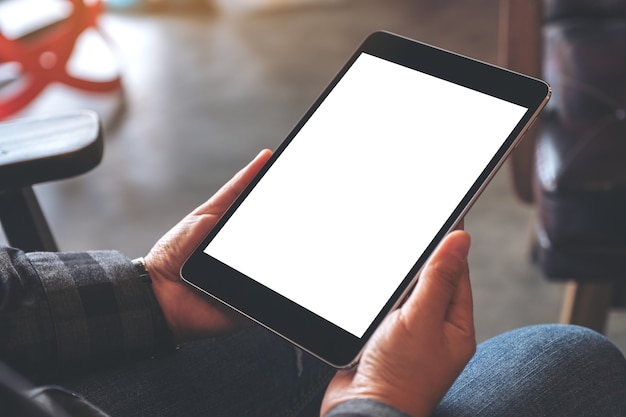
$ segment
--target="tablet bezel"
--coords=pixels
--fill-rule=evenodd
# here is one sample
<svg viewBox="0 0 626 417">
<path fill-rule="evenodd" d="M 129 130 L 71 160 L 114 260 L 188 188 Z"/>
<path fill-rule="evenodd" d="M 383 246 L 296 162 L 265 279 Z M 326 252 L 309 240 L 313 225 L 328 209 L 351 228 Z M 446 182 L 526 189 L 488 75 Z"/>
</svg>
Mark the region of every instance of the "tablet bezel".
<svg viewBox="0 0 626 417">
<path fill-rule="evenodd" d="M 181 277 L 188 283 L 238 311 L 333 366 L 340 368 L 352 366 L 366 342 L 386 315 L 397 306 L 410 289 L 423 265 L 446 234 L 453 229 L 472 204 L 550 97 L 550 88 L 545 82 L 516 73 L 473 59 L 387 32 L 375 32 L 367 38 L 353 54 L 341 70 L 273 154 L 270 160 L 188 259 L 181 269 Z M 356 60 L 363 52 L 368 54 L 465 87 L 482 92 L 524 107 L 528 110 L 493 158 L 420 257 L 400 285 L 361 338 L 355 336 L 209 256 L 203 250 L 275 161 Z"/>
</svg>

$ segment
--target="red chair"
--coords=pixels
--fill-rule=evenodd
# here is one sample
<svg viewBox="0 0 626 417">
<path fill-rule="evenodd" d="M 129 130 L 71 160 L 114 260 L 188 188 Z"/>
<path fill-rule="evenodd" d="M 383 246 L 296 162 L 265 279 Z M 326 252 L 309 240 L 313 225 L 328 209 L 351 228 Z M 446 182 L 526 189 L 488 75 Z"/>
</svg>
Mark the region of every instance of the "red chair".
<svg viewBox="0 0 626 417">
<path fill-rule="evenodd" d="M 24 108 L 30 103 L 50 84 L 59 83 L 84 91 L 101 93 L 115 91 L 121 87 L 121 80 L 119 75 L 104 81 L 89 80 L 71 75 L 68 71 L 67 66 L 80 36 L 89 29 L 94 29 L 104 36 L 98 25 L 98 19 L 103 9 L 103 4 L 101 0 L 70 0 L 72 7 L 70 15 L 65 18 L 31 34 L 14 39 L 9 39 L 0 32 L 0 64 L 15 63 L 19 69 L 19 82 L 14 82 L 3 88 L 10 91 L 6 96 L 0 95 L 0 120 L 15 114 Z M 19 84 L 16 89 L 13 84 Z"/>
</svg>

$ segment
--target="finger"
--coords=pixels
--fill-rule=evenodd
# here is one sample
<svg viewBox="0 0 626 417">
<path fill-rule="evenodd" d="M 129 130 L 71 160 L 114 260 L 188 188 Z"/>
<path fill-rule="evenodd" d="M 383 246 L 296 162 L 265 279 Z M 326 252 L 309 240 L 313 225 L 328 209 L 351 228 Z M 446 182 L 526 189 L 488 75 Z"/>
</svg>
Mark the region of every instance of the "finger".
<svg viewBox="0 0 626 417">
<path fill-rule="evenodd" d="M 185 258 L 201 241 L 212 228 L 223 213 L 263 167 L 271 155 L 271 151 L 265 150 L 259 153 L 247 166 L 240 171 L 211 198 L 182 219 L 159 240 L 151 252 L 156 253 L 163 253 L 163 257 L 169 259 L 174 256 Z"/>
<path fill-rule="evenodd" d="M 265 149 L 258 154 L 248 165 L 241 170 L 230 180 L 211 198 L 206 202 L 198 207 L 193 213 L 195 215 L 220 213 L 230 206 L 239 195 L 258 173 L 267 162 L 273 153 L 269 150 Z"/>
<path fill-rule="evenodd" d="M 468 275 L 467 259 L 471 238 L 465 231 L 454 231 L 445 238 L 433 254 L 421 274 L 414 292 L 407 301 L 406 306 L 409 311 L 414 311 L 416 319 L 425 320 L 426 316 L 433 325 L 437 325 L 446 319 L 450 303 L 454 301 L 459 302 L 461 307 L 467 307 L 467 292 L 457 296 L 457 292 L 462 278 Z M 463 287 L 463 291 L 467 291 L 467 288 Z M 461 300 L 455 297 L 462 297 Z"/>
<path fill-rule="evenodd" d="M 473 300 L 470 279 L 469 268 L 466 268 L 466 270 L 461 276 L 457 286 L 457 289 L 450 304 L 447 312 L 446 321 L 452 324 L 456 327 L 463 330 L 468 333 L 474 333 L 473 306 Z"/>
</svg>

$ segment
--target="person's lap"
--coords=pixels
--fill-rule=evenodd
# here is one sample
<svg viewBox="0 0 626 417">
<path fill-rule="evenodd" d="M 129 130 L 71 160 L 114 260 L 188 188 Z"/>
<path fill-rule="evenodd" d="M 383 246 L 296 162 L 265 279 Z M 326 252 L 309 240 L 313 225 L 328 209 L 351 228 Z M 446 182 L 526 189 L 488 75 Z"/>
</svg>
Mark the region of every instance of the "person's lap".
<svg viewBox="0 0 626 417">
<path fill-rule="evenodd" d="M 261 328 L 254 327 L 229 335 L 183 344 L 178 352 L 158 358 L 146 360 L 65 382 L 65 386 L 81 394 L 112 417 L 148 416 L 152 417 L 235 416 L 279 416 L 291 417 L 311 415 L 319 415 L 319 406 L 324 391 L 334 372 L 331 368 L 318 360 L 296 349 L 290 344 Z"/>
<path fill-rule="evenodd" d="M 137 416 L 291 416 L 317 415 L 324 390 L 334 371 L 316 359 L 295 349 L 288 343 L 260 328 L 252 328 L 236 334 L 187 344 L 173 355 L 139 362 L 72 381 L 65 385 L 80 393 L 114 417 Z M 480 344 L 476 354 L 435 412 L 436 417 L 469 416 L 613 416 L 626 407 L 626 364 L 620 352 L 603 337 L 586 329 L 570 326 L 547 325 L 522 328 L 499 336 Z"/>
<path fill-rule="evenodd" d="M 556 325 L 545 325 L 522 328 L 500 335 L 479 345 L 475 355 L 448 393 L 434 414 L 435 417 L 488 416 L 509 416 L 524 417 L 528 416 L 573 417 L 591 416 L 614 417 L 626 415 L 626 363 L 621 352 L 603 336 L 583 327 Z"/>
</svg>

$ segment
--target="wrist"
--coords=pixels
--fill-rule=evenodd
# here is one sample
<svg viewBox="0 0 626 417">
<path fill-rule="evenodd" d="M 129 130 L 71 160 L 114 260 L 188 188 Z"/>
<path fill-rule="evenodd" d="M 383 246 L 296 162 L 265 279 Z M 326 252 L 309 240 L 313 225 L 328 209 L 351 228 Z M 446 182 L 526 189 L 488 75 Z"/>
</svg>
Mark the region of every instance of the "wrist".
<svg viewBox="0 0 626 417">
<path fill-rule="evenodd" d="M 153 281 L 147 264 L 143 256 L 131 260 L 132 265 L 137 275 L 141 281 L 145 285 L 151 288 L 152 297 L 152 317 L 154 344 L 155 344 L 153 353 L 157 355 L 175 350 L 177 346 L 175 343 L 174 337 L 155 290 L 155 286 Z"/>
</svg>

